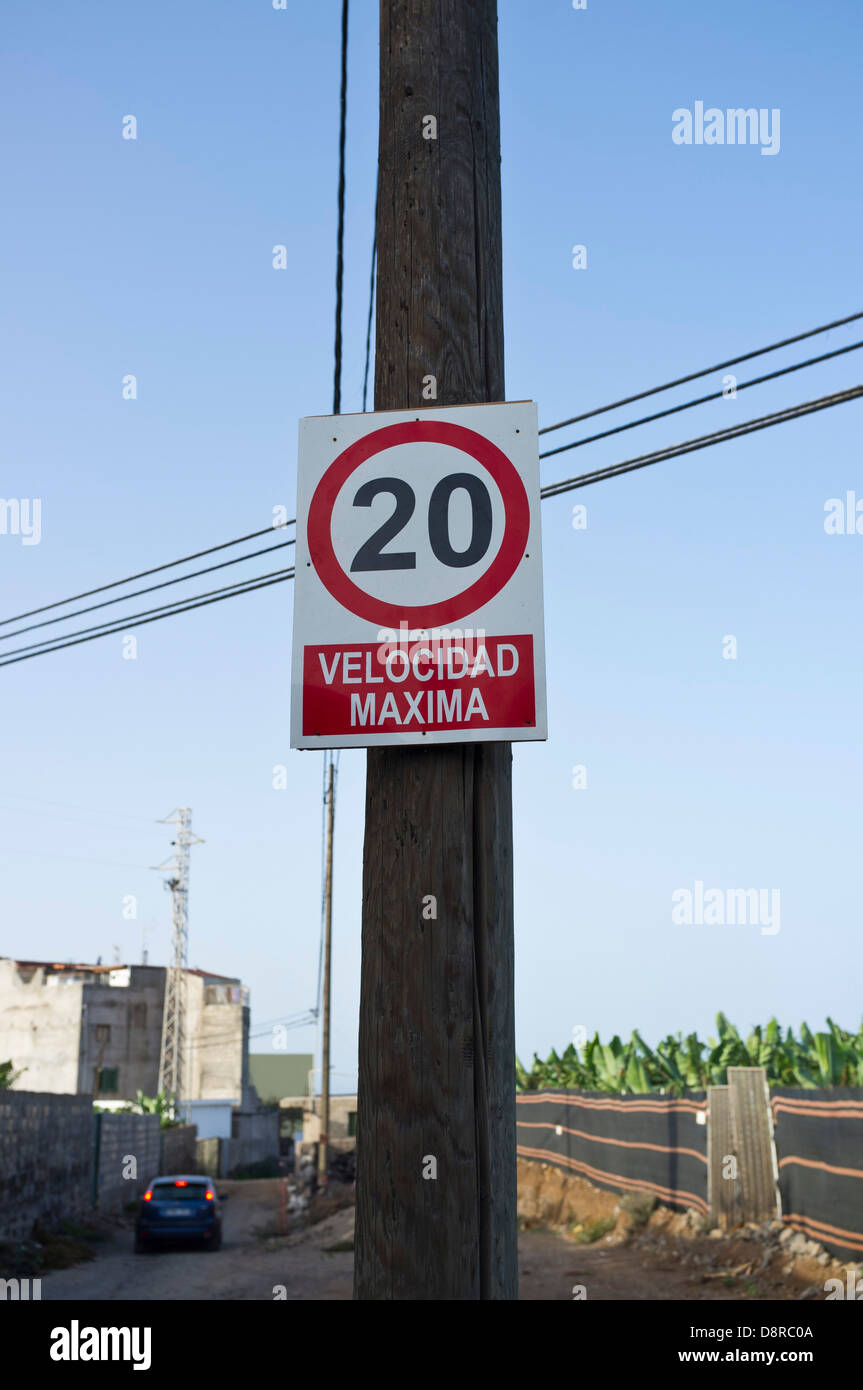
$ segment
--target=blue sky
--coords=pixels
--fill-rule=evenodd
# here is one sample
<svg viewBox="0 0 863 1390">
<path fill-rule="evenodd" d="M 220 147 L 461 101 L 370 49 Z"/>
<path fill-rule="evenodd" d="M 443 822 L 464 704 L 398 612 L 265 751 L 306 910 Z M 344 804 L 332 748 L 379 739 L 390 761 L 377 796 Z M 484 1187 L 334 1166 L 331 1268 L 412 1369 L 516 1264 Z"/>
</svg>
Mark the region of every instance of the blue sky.
<svg viewBox="0 0 863 1390">
<path fill-rule="evenodd" d="M 824 502 L 863 486 L 859 441 L 863 404 L 854 403 L 543 503 L 550 740 L 515 748 L 517 1039 L 521 1058 L 567 1044 L 574 1026 L 657 1037 L 678 1029 L 708 1032 L 719 1008 L 745 1026 L 775 1013 L 783 1023 L 860 1022 L 860 536 L 824 534 Z M 41 543 L 0 534 L 1 607 L 8 616 L 267 525 L 277 504 L 294 510 L 297 418 L 331 409 L 340 5 L 332 0 L 274 11 L 269 0 L 71 6 L 7 0 L 2 90 L 3 498 L 42 498 Z M 507 398 L 537 400 L 541 426 L 860 309 L 859 57 L 863 16 L 851 0 L 816 9 L 800 0 L 683 7 L 668 0 L 594 0 L 577 13 L 566 0 L 500 0 Z M 145 927 L 151 961 L 167 957 L 170 899 L 150 867 L 170 855 L 168 829 L 154 821 L 185 803 L 206 843 L 192 852 L 190 962 L 250 984 L 255 1032 L 315 1002 L 320 906 L 320 756 L 289 751 L 291 586 L 283 585 L 137 630 L 138 658 L 124 661 L 119 635 L 0 671 L 0 953 L 49 959 L 139 959 Z M 377 4 L 351 4 L 343 409 L 360 409 L 377 134 Z M 857 354 L 542 463 L 546 483 L 859 382 L 863 366 Z M 335 874 L 334 1087 L 355 1084 L 364 753 L 341 755 Z M 671 923 L 671 894 L 699 880 L 709 887 L 781 889 L 781 931 Z M 781 150 L 674 144 L 671 112 L 695 104 L 781 110 Z M 852 325 L 738 370 L 739 380 L 863 337 Z M 718 375 L 659 399 L 657 408 L 722 386 Z M 297 1052 L 316 1044 L 311 1028 L 288 1035 Z M 572 529 L 573 503 L 588 505 L 587 529 Z M 272 269 L 273 245 L 287 246 L 287 270 Z M 138 399 L 122 400 L 124 375 L 137 376 Z M 138 140 L 121 138 L 125 115 L 137 116 Z M 587 246 L 587 269 L 572 269 L 573 245 Z M 572 789 L 573 766 L 587 767 L 587 789 Z M 725 636 L 737 637 L 737 660 L 722 659 Z M 272 787 L 277 764 L 288 767 L 287 790 Z M 137 920 L 122 917 L 125 896 L 137 898 Z M 276 568 L 265 556 L 240 572 Z"/>
</svg>

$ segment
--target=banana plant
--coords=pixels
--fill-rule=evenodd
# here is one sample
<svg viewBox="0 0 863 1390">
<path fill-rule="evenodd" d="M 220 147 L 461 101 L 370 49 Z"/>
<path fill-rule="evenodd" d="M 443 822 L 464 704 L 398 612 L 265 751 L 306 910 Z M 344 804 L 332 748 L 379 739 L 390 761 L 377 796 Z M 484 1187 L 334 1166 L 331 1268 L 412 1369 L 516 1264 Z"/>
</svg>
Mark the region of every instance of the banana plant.
<svg viewBox="0 0 863 1390">
<path fill-rule="evenodd" d="M 863 1023 L 855 1034 L 841 1028 L 829 1017 L 826 1029 L 813 1034 L 804 1020 L 796 1037 L 791 1026 L 784 1031 L 775 1018 L 753 1028 L 745 1039 L 721 1011 L 716 1018 L 717 1037 L 702 1042 L 694 1032 L 686 1036 L 670 1034 L 652 1049 L 635 1029 L 625 1045 L 617 1034 L 605 1045 L 597 1033 L 579 1051 L 571 1042 L 560 1057 L 554 1048 L 544 1062 L 535 1053 L 529 1073 L 516 1058 L 517 1087 L 522 1091 L 550 1087 L 631 1093 L 663 1092 L 673 1095 L 726 1083 L 729 1066 L 764 1066 L 770 1084 L 777 1086 L 815 1088 L 863 1085 Z"/>
</svg>

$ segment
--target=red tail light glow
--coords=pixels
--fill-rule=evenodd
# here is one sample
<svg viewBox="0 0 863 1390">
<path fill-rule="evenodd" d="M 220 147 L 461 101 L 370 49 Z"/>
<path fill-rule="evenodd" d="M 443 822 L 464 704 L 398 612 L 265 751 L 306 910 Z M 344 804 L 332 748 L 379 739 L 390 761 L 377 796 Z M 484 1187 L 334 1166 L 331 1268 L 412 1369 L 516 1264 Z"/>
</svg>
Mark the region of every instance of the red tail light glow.
<svg viewBox="0 0 863 1390">
<path fill-rule="evenodd" d="M 150 1201 L 152 1198 L 152 1192 L 153 1191 L 149 1190 L 144 1193 L 143 1198 L 144 1201 Z"/>
<path fill-rule="evenodd" d="M 214 1192 L 209 1190 L 205 1193 L 205 1200 L 214 1200 Z"/>
<path fill-rule="evenodd" d="M 185 1180 L 175 1180 L 175 1186 L 180 1187 L 184 1187 L 188 1185 Z"/>
</svg>

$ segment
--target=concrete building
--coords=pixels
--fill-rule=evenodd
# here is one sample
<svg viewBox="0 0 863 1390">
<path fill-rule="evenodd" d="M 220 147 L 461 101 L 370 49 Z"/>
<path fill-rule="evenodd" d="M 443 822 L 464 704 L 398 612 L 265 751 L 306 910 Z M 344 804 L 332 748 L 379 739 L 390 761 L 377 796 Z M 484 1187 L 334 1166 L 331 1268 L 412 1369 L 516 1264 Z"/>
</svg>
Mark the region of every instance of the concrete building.
<svg viewBox="0 0 863 1390">
<path fill-rule="evenodd" d="M 12 1059 L 16 1090 L 93 1095 L 101 1105 L 135 1100 L 139 1088 L 147 1097 L 157 1094 L 166 972 L 163 966 L 65 964 L 0 958 L 0 1060 Z M 239 980 L 198 970 L 186 971 L 186 1101 L 221 1101 L 224 1107 L 256 1108 L 257 1098 L 250 1083 L 248 1065 L 249 993 Z"/>
<path fill-rule="evenodd" d="M 296 1096 L 282 1098 L 279 1104 L 281 1119 L 280 1134 L 290 1132 L 296 1136 L 295 1151 L 298 1157 L 314 1151 L 320 1139 L 322 1124 L 320 1096 Z M 348 1152 L 356 1148 L 357 1095 L 331 1095 L 328 1146 L 331 1153 Z"/>
<path fill-rule="evenodd" d="M 338 1151 L 355 1148 L 356 1139 L 357 1095 L 331 1095 L 328 1142 L 331 1149 Z M 303 1139 L 305 1143 L 317 1143 L 320 1137 L 322 1121 L 320 1097 L 313 1097 L 310 1101 L 306 1099 L 303 1117 Z M 281 1105 L 285 1106 L 296 1103 L 291 1100 L 284 1100 Z"/>
<path fill-rule="evenodd" d="M 285 1157 L 293 1153 L 294 1141 L 303 1139 L 303 1117 L 307 1102 L 314 1061 L 313 1054 L 291 1054 L 277 1052 L 250 1054 L 250 1078 L 263 1104 L 278 1106 L 280 1151 Z M 284 1100 L 285 1097 L 293 1098 L 288 1105 Z"/>
<path fill-rule="evenodd" d="M 302 1152 L 319 1141 L 321 1128 L 320 1097 L 310 1094 L 310 1084 L 313 1073 L 313 1054 L 266 1053 L 250 1055 L 250 1076 L 262 1102 L 280 1107 L 280 1140 L 296 1139 Z M 355 1147 L 357 1103 L 356 1095 L 331 1095 L 329 1141 L 333 1150 L 347 1150 Z"/>
<path fill-rule="evenodd" d="M 262 1102 L 268 1104 L 279 1105 L 284 1097 L 303 1097 L 308 1096 L 314 1063 L 313 1054 L 289 1054 L 281 1052 L 249 1054 L 250 1078 Z"/>
</svg>

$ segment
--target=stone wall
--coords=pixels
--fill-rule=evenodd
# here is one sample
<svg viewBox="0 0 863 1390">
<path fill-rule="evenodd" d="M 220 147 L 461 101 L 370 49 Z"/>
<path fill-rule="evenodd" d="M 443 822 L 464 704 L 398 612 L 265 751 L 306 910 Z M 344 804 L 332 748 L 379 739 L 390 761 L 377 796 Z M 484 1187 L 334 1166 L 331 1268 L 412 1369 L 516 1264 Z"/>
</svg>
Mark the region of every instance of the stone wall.
<svg viewBox="0 0 863 1390">
<path fill-rule="evenodd" d="M 4 1090 L 0 1092 L 0 1240 L 27 1239 L 36 1220 L 49 1228 L 62 1220 L 85 1216 L 91 1209 L 94 1118 L 91 1097 Z"/>
<path fill-rule="evenodd" d="M 231 1139 L 208 1138 L 196 1140 L 196 1171 L 200 1174 L 204 1174 L 214 1179 L 224 1178 L 227 1174 L 227 1168 Z"/>
<path fill-rule="evenodd" d="M 230 1140 L 229 1173 L 266 1160 L 279 1158 L 279 1107 L 264 1107 L 254 1111 L 243 1111 L 236 1108 L 232 1113 L 232 1136 Z"/>
<path fill-rule="evenodd" d="M 161 1131 L 161 1159 L 159 1172 L 165 1175 L 197 1173 L 197 1125 L 187 1124 L 166 1128 Z"/>
<path fill-rule="evenodd" d="M 159 1174 L 161 1157 L 160 1120 L 157 1115 L 141 1115 L 101 1113 L 96 1116 L 99 1125 L 98 1146 L 98 1206 L 100 1213 L 107 1214 L 120 1211 L 129 1203 L 142 1195 L 151 1179 Z"/>
</svg>

